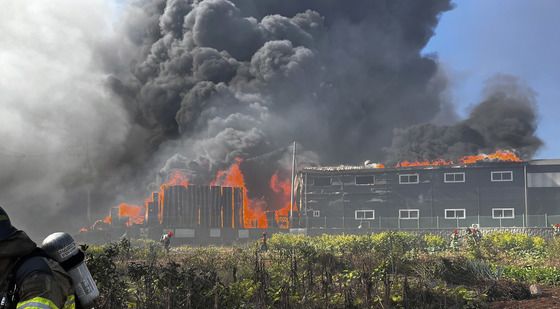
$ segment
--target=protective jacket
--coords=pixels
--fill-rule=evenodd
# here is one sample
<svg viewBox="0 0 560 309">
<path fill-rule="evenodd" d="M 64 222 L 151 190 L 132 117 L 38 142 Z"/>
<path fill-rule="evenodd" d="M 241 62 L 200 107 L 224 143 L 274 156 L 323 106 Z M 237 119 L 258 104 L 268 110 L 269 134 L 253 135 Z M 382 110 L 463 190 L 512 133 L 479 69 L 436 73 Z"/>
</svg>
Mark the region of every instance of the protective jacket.
<svg viewBox="0 0 560 309">
<path fill-rule="evenodd" d="M 58 263 L 48 258 L 34 255 L 37 248 L 36 244 L 22 231 L 17 231 L 8 238 L 0 241 L 0 291 L 2 295 L 11 288 L 10 279 L 14 279 L 17 287 L 17 309 L 75 309 L 75 301 L 74 292 L 71 279 Z"/>
</svg>

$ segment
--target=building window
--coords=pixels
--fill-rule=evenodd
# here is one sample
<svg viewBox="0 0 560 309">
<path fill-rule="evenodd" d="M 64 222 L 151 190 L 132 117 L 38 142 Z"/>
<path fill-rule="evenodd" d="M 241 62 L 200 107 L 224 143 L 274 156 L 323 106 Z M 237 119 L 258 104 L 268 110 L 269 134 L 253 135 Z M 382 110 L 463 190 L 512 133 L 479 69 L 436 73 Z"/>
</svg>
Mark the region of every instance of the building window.
<svg viewBox="0 0 560 309">
<path fill-rule="evenodd" d="M 375 179 L 373 175 L 369 176 L 356 176 L 355 179 L 355 184 L 358 185 L 373 185 L 375 181 Z"/>
<path fill-rule="evenodd" d="M 401 174 L 403 175 L 399 175 L 399 184 L 418 184 L 419 182 L 419 175 L 417 174 Z"/>
<path fill-rule="evenodd" d="M 447 183 L 464 183 L 465 181 L 465 173 L 463 172 L 459 173 L 445 173 L 444 176 L 444 182 Z"/>
<path fill-rule="evenodd" d="M 355 219 L 358 220 L 374 220 L 375 218 L 375 211 L 373 210 L 356 210 L 355 213 Z"/>
<path fill-rule="evenodd" d="M 513 181 L 513 172 L 511 171 L 498 171 L 494 172 L 491 172 L 491 181 L 494 182 L 509 182 Z"/>
<path fill-rule="evenodd" d="M 492 211 L 492 218 L 495 219 L 511 219 L 515 218 L 514 209 L 515 208 L 493 208 Z"/>
<path fill-rule="evenodd" d="M 419 209 L 399 209 L 399 219 L 419 219 Z"/>
<path fill-rule="evenodd" d="M 445 219 L 465 219 L 466 217 L 466 210 L 464 209 L 445 209 Z"/>
<path fill-rule="evenodd" d="M 317 177 L 315 178 L 314 179 L 314 186 L 327 186 L 331 185 L 332 180 L 331 177 Z"/>
<path fill-rule="evenodd" d="M 313 215 L 312 213 L 313 217 L 320 217 L 320 210 L 313 210 Z"/>
<path fill-rule="evenodd" d="M 306 176 L 307 185 L 312 185 L 310 186 L 314 185 L 314 178 L 312 177 L 308 177 Z"/>
</svg>

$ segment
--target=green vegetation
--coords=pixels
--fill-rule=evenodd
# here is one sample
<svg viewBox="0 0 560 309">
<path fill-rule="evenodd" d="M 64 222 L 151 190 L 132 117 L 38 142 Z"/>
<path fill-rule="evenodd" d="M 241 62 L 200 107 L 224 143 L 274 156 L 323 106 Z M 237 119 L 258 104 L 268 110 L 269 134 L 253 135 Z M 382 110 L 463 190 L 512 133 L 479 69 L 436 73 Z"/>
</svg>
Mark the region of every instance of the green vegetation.
<svg viewBox="0 0 560 309">
<path fill-rule="evenodd" d="M 237 247 L 179 247 L 166 254 L 157 243 L 144 241 L 131 243 L 125 239 L 117 244 L 88 248 L 88 265 L 102 293 L 96 308 L 483 308 L 493 300 L 522 299 L 530 297 L 527 284 L 560 285 L 560 272 L 557 254 L 558 240 L 546 241 L 542 238 L 510 233 L 493 233 L 475 241 L 467 236 L 461 237 L 459 249 L 449 249 L 449 240 L 437 235 L 419 236 L 402 232 L 386 232 L 365 236 L 347 235 L 308 237 L 299 235 L 277 234 L 268 241 L 268 251 L 261 251 L 259 242 Z"/>
</svg>

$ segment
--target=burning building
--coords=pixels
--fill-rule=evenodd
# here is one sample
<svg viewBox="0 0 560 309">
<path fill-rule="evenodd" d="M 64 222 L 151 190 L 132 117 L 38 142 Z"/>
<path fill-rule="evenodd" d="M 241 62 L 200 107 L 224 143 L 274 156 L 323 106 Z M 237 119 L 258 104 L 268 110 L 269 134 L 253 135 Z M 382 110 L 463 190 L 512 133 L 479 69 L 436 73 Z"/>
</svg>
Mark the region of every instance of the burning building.
<svg viewBox="0 0 560 309">
<path fill-rule="evenodd" d="M 162 194 L 157 193 L 153 193 L 153 200 L 148 202 L 148 212 L 147 221 L 148 225 L 155 225 L 160 224 L 168 228 L 243 228 L 243 192 L 244 188 L 238 187 L 205 186 L 193 185 L 184 186 L 179 185 L 165 186 L 162 190 Z M 157 214 L 157 218 L 153 217 Z"/>
<path fill-rule="evenodd" d="M 493 155 L 464 157 L 456 162 L 440 160 L 431 162 L 402 162 L 393 167 L 378 165 L 323 167 L 306 167 L 298 173 L 298 200 L 301 204 L 303 216 L 299 223 L 302 227 L 343 229 L 362 228 L 368 229 L 381 228 L 452 228 L 469 226 L 476 224 L 482 227 L 544 227 L 560 222 L 560 160 L 544 160 L 522 161 L 511 152 L 499 152 Z"/>
<path fill-rule="evenodd" d="M 169 171 L 166 182 L 145 201 L 145 210 L 138 212 L 138 206 L 122 204 L 111 212 L 120 219 L 112 223 L 123 226 L 123 216 L 127 226 L 140 225 L 150 230 L 150 237 L 157 237 L 162 230 L 173 230 L 176 237 L 204 242 L 214 239 L 231 241 L 244 238 L 253 238 L 260 234 L 259 229 L 305 228 L 310 233 L 314 230 L 349 231 L 384 229 L 434 229 L 468 227 L 474 225 L 485 227 L 547 227 L 560 221 L 560 160 L 539 160 L 523 161 L 512 152 L 500 151 L 489 155 L 466 156 L 458 160 L 404 161 L 392 166 L 367 162 L 362 166 L 308 167 L 300 169 L 295 178 L 294 204 L 290 203 L 291 183 L 274 172 L 269 184 L 271 191 L 280 194 L 276 205 L 257 198 L 249 198 L 239 159 L 226 170 L 218 172 L 215 179 L 208 184 L 194 184 L 189 182 L 184 173 L 178 170 Z"/>
</svg>

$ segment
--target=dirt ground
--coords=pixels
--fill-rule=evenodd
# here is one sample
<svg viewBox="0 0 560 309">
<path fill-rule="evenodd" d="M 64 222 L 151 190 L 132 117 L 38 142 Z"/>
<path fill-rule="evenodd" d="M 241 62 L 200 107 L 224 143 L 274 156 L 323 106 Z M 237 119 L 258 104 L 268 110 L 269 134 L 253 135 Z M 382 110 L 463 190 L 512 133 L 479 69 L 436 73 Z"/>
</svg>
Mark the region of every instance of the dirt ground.
<svg viewBox="0 0 560 309">
<path fill-rule="evenodd" d="M 518 301 L 505 301 L 495 302 L 491 304 L 490 308 L 495 309 L 526 309 L 524 308 L 537 309 L 560 308 L 560 288 L 548 288 L 544 287 L 542 296 L 526 300 Z"/>
</svg>

